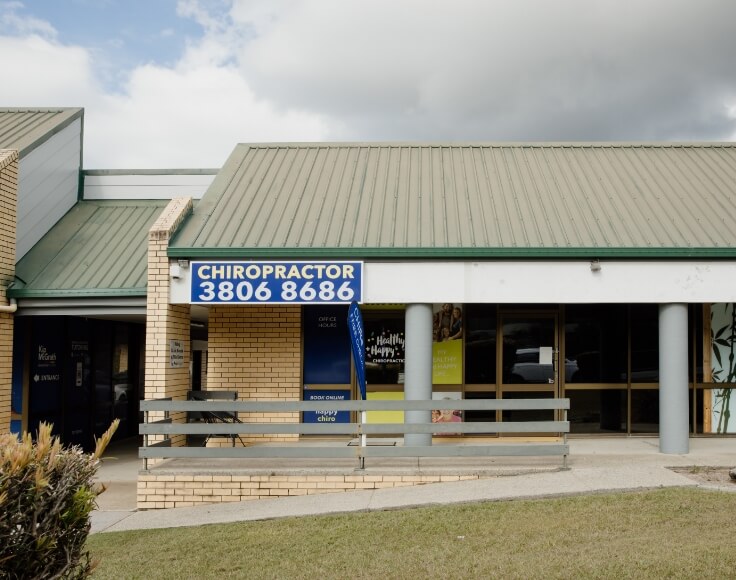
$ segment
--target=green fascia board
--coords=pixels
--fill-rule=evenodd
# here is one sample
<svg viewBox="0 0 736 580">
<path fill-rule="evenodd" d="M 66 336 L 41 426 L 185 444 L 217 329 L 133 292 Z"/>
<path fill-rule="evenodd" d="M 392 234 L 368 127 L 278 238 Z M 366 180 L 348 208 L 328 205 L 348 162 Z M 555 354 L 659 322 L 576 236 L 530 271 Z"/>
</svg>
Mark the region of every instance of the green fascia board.
<svg viewBox="0 0 736 580">
<path fill-rule="evenodd" d="M 9 288 L 7 294 L 9 298 L 23 299 L 26 298 L 68 298 L 81 297 L 85 298 L 98 297 L 146 297 L 148 289 L 144 288 L 98 289 L 38 289 L 16 288 Z"/>
<path fill-rule="evenodd" d="M 168 256 L 174 258 L 205 259 L 281 258 L 298 259 L 392 259 L 533 259 L 537 258 L 552 259 L 594 259 L 599 258 L 622 259 L 736 259 L 736 247 L 646 248 L 631 247 L 617 248 L 580 248 L 576 247 L 556 248 L 446 248 L 302 248 L 236 248 L 168 247 Z"/>
</svg>

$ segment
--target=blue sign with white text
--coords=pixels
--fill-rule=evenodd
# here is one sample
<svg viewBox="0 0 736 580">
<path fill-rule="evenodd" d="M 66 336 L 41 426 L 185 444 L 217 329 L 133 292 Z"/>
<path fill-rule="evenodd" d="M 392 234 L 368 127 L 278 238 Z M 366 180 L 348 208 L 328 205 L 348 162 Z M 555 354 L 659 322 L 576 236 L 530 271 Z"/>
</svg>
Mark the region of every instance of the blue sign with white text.
<svg viewBox="0 0 736 580">
<path fill-rule="evenodd" d="M 269 261 L 209 262 L 192 261 L 191 266 L 191 304 L 320 304 L 362 302 L 362 262 L 273 262 Z"/>
<path fill-rule="evenodd" d="M 305 411 L 303 414 L 303 423 L 350 423 L 350 411 Z M 350 392 L 346 390 L 310 390 L 304 389 L 304 401 L 341 401 L 350 400 Z"/>
</svg>

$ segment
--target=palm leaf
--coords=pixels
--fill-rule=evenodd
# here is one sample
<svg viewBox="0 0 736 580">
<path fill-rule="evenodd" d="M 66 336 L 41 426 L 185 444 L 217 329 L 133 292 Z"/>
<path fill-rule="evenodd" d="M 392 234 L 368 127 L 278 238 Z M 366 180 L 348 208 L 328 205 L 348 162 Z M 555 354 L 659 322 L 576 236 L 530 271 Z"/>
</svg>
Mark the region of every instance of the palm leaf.
<svg viewBox="0 0 736 580">
<path fill-rule="evenodd" d="M 719 367 L 722 367 L 722 363 L 720 351 L 721 350 L 716 347 L 714 348 L 713 349 L 713 353 L 717 361 Z"/>
</svg>

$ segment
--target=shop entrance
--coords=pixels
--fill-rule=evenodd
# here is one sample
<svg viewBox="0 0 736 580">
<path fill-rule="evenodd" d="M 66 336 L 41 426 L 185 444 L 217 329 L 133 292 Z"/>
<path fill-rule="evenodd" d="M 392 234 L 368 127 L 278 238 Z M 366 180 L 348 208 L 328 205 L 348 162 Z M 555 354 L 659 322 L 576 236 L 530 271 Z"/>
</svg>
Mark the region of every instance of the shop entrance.
<svg viewBox="0 0 736 580">
<path fill-rule="evenodd" d="M 498 383 L 500 390 L 499 397 L 505 399 L 544 398 L 555 398 L 560 396 L 560 381 L 558 311 L 532 312 L 519 312 L 502 312 L 500 316 L 500 329 L 501 339 L 498 343 Z M 502 420 L 518 421 L 552 420 L 551 411 L 503 411 Z"/>
</svg>

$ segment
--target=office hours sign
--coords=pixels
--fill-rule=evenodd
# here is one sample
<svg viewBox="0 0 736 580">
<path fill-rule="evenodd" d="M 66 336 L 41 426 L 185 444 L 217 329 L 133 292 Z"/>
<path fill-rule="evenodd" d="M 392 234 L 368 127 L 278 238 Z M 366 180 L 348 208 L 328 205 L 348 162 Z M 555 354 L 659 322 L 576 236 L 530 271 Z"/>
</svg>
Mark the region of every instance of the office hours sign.
<svg viewBox="0 0 736 580">
<path fill-rule="evenodd" d="M 196 304 L 336 304 L 362 301 L 363 262 L 322 262 L 222 261 L 214 262 L 194 260 L 191 264 L 191 303 Z"/>
</svg>

